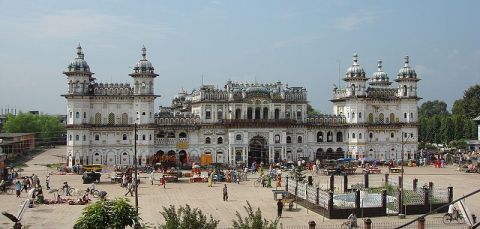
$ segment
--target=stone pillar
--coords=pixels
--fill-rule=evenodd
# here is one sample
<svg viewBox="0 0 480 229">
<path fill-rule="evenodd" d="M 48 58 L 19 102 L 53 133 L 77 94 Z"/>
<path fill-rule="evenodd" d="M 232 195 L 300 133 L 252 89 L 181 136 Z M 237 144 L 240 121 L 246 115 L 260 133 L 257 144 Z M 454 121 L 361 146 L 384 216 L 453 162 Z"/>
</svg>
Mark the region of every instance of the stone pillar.
<svg viewBox="0 0 480 229">
<path fill-rule="evenodd" d="M 429 212 L 430 210 L 430 205 L 429 194 L 431 190 L 432 189 L 424 189 L 424 206 L 425 212 Z"/>
<path fill-rule="evenodd" d="M 417 229 L 425 229 L 425 218 L 419 218 L 417 221 Z"/>
<path fill-rule="evenodd" d="M 329 194 L 328 210 L 330 211 L 332 208 L 333 210 L 334 203 L 333 198 L 334 194 L 331 190 L 329 193 Z"/>
<path fill-rule="evenodd" d="M 448 187 L 448 200 L 450 204 L 453 200 L 453 187 Z"/>
<path fill-rule="evenodd" d="M 389 178 L 389 174 L 387 174 L 389 173 L 385 174 L 385 184 L 383 185 L 388 186 L 389 182 L 388 184 Z"/>
<path fill-rule="evenodd" d="M 289 176 L 287 175 L 286 177 L 285 190 L 286 191 L 288 192 L 289 180 Z"/>
<path fill-rule="evenodd" d="M 360 211 L 361 206 L 360 199 L 360 190 L 355 190 L 355 208 L 357 209 L 357 213 L 359 209 Z"/>
<path fill-rule="evenodd" d="M 370 174 L 366 173 L 364 175 L 364 186 L 365 188 L 369 188 L 369 175 Z"/>
<path fill-rule="evenodd" d="M 401 175 L 400 177 L 399 175 L 398 180 L 399 187 L 403 187 L 403 180 Z"/>
<path fill-rule="evenodd" d="M 418 180 L 419 179 L 415 178 L 413 180 L 413 190 L 416 191 L 417 191 L 418 184 Z"/>
<path fill-rule="evenodd" d="M 343 178 L 344 193 L 345 192 L 349 191 L 348 190 L 348 175 L 345 174 Z"/>
<path fill-rule="evenodd" d="M 371 229 L 372 227 L 371 226 L 372 222 L 371 219 L 368 218 L 364 220 L 364 228 L 367 229 Z"/>
<path fill-rule="evenodd" d="M 317 207 L 319 204 L 319 194 L 320 188 L 317 187 L 316 190 L 316 202 L 315 200 Z"/>
</svg>

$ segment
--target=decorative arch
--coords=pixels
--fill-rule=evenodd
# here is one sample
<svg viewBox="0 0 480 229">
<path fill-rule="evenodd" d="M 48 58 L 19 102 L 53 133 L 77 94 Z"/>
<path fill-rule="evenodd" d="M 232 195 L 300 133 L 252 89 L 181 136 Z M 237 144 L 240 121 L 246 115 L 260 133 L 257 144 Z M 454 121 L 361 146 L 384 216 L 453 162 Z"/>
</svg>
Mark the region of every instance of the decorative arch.
<svg viewBox="0 0 480 229">
<path fill-rule="evenodd" d="M 97 125 L 100 125 L 102 122 L 102 117 L 101 113 L 96 113 L 95 115 L 95 119 L 94 123 Z"/>
</svg>

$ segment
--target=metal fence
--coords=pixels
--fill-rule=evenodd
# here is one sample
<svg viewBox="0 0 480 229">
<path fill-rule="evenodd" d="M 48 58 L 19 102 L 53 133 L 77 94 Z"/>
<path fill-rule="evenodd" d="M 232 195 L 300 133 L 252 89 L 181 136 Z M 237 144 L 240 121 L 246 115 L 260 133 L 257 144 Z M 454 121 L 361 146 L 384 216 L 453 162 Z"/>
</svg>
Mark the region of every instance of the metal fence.
<svg viewBox="0 0 480 229">
<path fill-rule="evenodd" d="M 439 203 L 448 203 L 449 201 L 449 192 L 448 188 L 444 188 L 434 187 L 430 192 L 430 203 L 434 204 Z"/>
</svg>

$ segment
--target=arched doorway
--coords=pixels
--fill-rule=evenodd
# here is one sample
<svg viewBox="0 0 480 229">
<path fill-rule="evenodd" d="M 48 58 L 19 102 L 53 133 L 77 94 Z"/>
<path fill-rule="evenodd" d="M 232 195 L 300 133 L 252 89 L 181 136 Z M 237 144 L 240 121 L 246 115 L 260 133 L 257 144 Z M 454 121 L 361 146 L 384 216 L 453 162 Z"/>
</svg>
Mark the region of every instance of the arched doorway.
<svg viewBox="0 0 480 229">
<path fill-rule="evenodd" d="M 153 165 L 158 164 L 156 163 L 161 163 L 164 158 L 164 153 L 165 155 L 164 151 L 160 150 L 158 151 L 153 155 L 149 161 L 150 164 Z"/>
<path fill-rule="evenodd" d="M 334 153 L 332 148 L 328 148 L 326 152 L 325 159 L 334 159 Z"/>
<path fill-rule="evenodd" d="M 318 148 L 315 155 L 315 160 L 321 160 L 325 159 L 324 156 L 324 150 L 322 148 Z"/>
<path fill-rule="evenodd" d="M 254 161 L 257 163 L 263 162 L 265 164 L 269 163 L 268 162 L 268 152 L 266 146 L 267 142 L 265 138 L 261 136 L 255 136 L 250 140 L 248 154 L 248 165 L 251 165 Z"/>
<path fill-rule="evenodd" d="M 181 150 L 179 153 L 179 160 L 182 167 L 184 165 L 187 164 L 188 160 L 187 162 L 187 154 L 185 150 Z"/>
<path fill-rule="evenodd" d="M 121 156 L 121 164 L 128 165 L 126 164 L 130 164 L 129 159 L 128 153 L 127 152 L 123 152 Z"/>
<path fill-rule="evenodd" d="M 344 156 L 344 150 L 341 148 L 337 148 L 335 152 L 334 158 L 332 159 L 337 159 L 344 158 L 345 154 Z"/>
</svg>

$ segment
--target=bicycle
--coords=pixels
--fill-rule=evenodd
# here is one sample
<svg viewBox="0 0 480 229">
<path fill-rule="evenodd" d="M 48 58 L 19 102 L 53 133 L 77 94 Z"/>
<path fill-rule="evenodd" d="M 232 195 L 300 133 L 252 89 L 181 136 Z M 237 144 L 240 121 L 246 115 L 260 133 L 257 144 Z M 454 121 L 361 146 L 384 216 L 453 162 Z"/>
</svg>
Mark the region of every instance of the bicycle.
<svg viewBox="0 0 480 229">
<path fill-rule="evenodd" d="M 456 213 L 452 214 L 446 213 L 443 217 L 443 223 L 446 224 L 450 224 L 453 220 L 457 221 L 457 223 L 461 224 L 465 223 L 465 220 L 463 216 L 460 212 L 456 211 Z"/>
<path fill-rule="evenodd" d="M 261 177 L 257 178 L 255 181 L 254 179 L 253 185 L 254 187 L 258 187 L 262 186 L 262 178 Z"/>
<path fill-rule="evenodd" d="M 56 193 L 58 194 L 56 195 L 61 195 L 65 194 L 64 188 L 62 187 L 57 189 L 52 189 L 48 192 L 51 193 L 57 192 Z M 69 196 L 72 196 L 75 192 L 75 188 L 69 187 L 68 186 L 68 190 L 67 192 Z"/>
</svg>

